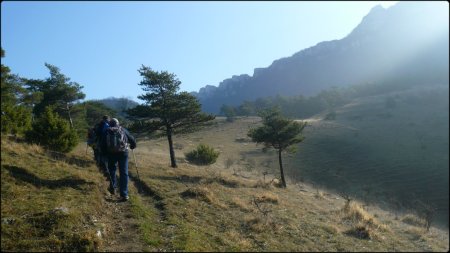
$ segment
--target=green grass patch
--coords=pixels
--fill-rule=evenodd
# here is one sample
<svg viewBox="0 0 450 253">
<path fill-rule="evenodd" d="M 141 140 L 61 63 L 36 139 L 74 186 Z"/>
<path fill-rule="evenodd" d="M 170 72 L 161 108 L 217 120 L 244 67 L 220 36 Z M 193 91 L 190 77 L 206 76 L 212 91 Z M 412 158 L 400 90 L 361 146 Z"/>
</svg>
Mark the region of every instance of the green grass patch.
<svg viewBox="0 0 450 253">
<path fill-rule="evenodd" d="M 156 209 L 152 208 L 148 208 L 142 201 L 139 197 L 135 196 L 131 196 L 130 202 L 132 207 L 132 212 L 133 216 L 137 219 L 139 223 L 139 227 L 141 234 L 143 240 L 150 246 L 158 247 L 162 245 L 162 241 L 160 237 L 161 226 L 156 222 L 158 218 L 158 213 Z"/>
<path fill-rule="evenodd" d="M 85 167 L 78 167 L 50 157 L 40 148 L 33 145 L 21 144 L 2 138 L 1 153 L 1 214 L 2 218 L 1 231 L 1 245 L 2 251 L 93 251 L 98 250 L 101 245 L 101 239 L 97 237 L 95 228 L 89 221 L 90 215 L 97 215 L 101 210 L 101 201 L 102 195 L 98 186 L 100 184 L 98 170 L 94 167 L 85 162 Z M 70 153 L 67 157 L 71 157 Z"/>
</svg>

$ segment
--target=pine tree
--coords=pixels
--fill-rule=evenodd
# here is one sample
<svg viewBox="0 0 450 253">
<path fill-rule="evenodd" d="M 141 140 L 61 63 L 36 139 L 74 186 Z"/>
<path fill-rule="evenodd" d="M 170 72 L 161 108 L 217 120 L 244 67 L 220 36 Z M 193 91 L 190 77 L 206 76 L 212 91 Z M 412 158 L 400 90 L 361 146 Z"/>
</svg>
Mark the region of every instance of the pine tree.
<svg viewBox="0 0 450 253">
<path fill-rule="evenodd" d="M 70 79 L 60 72 L 59 68 L 46 62 L 45 65 L 50 71 L 50 77 L 44 80 L 36 79 L 30 79 L 25 81 L 30 91 L 42 93 L 42 99 L 34 107 L 33 112 L 38 116 L 45 111 L 46 106 L 52 106 L 56 112 L 62 116 L 66 116 L 69 121 L 71 127 L 73 127 L 72 108 L 74 103 L 79 100 L 85 98 L 85 94 L 80 90 L 84 87 L 75 82 L 71 82 Z"/>
<path fill-rule="evenodd" d="M 263 122 L 263 126 L 249 130 L 248 135 L 255 143 L 263 143 L 266 149 L 271 147 L 277 150 L 278 154 L 281 178 L 283 187 L 286 187 L 286 183 L 284 175 L 282 160 L 282 152 L 294 144 L 302 142 L 304 138 L 301 134 L 306 125 L 306 122 L 298 122 L 286 118 L 282 116 L 279 110 L 272 109 L 263 111 L 261 114 Z"/>
<path fill-rule="evenodd" d="M 31 108 L 27 106 L 27 101 L 30 97 L 26 90 L 22 86 L 22 80 L 19 76 L 10 73 L 10 68 L 2 64 L 1 65 L 1 132 L 6 134 L 21 135 L 31 127 Z M 1 48 L 1 57 L 5 57 L 5 52 Z"/>
<path fill-rule="evenodd" d="M 132 130 L 137 131 L 144 131 L 150 133 L 157 131 L 162 131 L 166 136 L 168 141 L 171 163 L 171 167 L 177 167 L 173 145 L 173 135 L 177 133 L 184 133 L 191 132 L 196 130 L 207 122 L 213 120 L 214 116 L 205 114 L 201 112 L 201 106 L 196 98 L 187 92 L 178 92 L 181 83 L 174 74 L 166 71 L 153 71 L 150 67 L 143 66 L 138 70 L 143 79 L 139 84 L 146 93 L 142 94 L 138 98 L 145 101 L 145 103 L 127 111 L 130 116 L 139 119 L 139 123 L 133 125 Z"/>
</svg>

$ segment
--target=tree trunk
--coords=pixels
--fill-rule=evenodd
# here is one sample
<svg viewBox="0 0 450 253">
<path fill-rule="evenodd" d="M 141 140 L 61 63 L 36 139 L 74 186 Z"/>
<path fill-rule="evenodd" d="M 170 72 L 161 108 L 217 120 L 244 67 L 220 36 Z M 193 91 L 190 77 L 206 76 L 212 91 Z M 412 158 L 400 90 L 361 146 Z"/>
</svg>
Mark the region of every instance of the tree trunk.
<svg viewBox="0 0 450 253">
<path fill-rule="evenodd" d="M 167 127 L 167 135 L 169 146 L 170 155 L 171 163 L 171 167 L 175 168 L 177 167 L 175 157 L 175 153 L 173 148 L 172 133 L 172 129 L 169 127 Z"/>
<path fill-rule="evenodd" d="M 281 155 L 282 149 L 280 149 L 278 150 L 279 158 L 279 162 L 280 170 L 282 185 L 285 189 L 287 186 L 286 187 L 286 182 L 285 180 L 283 168 L 282 161 L 282 157 Z"/>
<path fill-rule="evenodd" d="M 73 122 L 71 116 L 69 105 L 67 102 L 67 108 L 70 124 L 70 125 L 73 130 Z"/>
</svg>

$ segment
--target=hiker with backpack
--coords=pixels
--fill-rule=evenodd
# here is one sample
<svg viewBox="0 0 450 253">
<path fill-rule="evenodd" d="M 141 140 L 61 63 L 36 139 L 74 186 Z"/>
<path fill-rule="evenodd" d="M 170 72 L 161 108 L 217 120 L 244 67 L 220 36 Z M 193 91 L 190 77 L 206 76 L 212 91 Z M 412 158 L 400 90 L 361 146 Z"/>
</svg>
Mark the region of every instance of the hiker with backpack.
<svg viewBox="0 0 450 253">
<path fill-rule="evenodd" d="M 98 165 L 98 156 L 99 154 L 97 146 L 97 138 L 95 129 L 96 131 L 95 127 L 91 127 L 93 128 L 88 129 L 87 138 L 87 146 L 91 147 L 93 150 L 94 155 L 94 159 L 97 163 Z M 86 148 L 86 152 L 87 154 L 87 150 Z"/>
<path fill-rule="evenodd" d="M 124 128 L 119 125 L 119 121 L 115 118 L 112 118 L 106 131 L 104 135 L 103 141 L 102 145 L 107 154 L 108 160 L 108 170 L 111 177 L 111 181 L 110 186 L 108 189 L 113 196 L 117 187 L 117 183 L 116 170 L 117 168 L 116 163 L 118 163 L 120 179 L 119 186 L 119 190 L 121 201 L 127 201 L 129 197 L 128 196 L 128 148 L 132 149 L 136 148 L 136 141 L 134 137 Z"/>
<path fill-rule="evenodd" d="M 108 168 L 107 163 L 107 155 L 106 151 L 103 147 L 102 142 L 103 144 L 103 138 L 106 132 L 106 131 L 109 127 L 109 120 L 110 120 L 109 116 L 105 115 L 100 122 L 96 124 L 95 129 L 96 143 L 97 161 L 96 159 L 97 164 L 103 172 L 106 172 Z"/>
</svg>

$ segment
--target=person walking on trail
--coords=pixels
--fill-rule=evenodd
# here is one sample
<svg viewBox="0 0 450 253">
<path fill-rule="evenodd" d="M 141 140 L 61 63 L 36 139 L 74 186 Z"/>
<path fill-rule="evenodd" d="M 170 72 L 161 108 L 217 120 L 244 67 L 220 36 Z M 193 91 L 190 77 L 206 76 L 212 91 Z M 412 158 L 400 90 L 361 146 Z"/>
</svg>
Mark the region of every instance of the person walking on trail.
<svg viewBox="0 0 450 253">
<path fill-rule="evenodd" d="M 107 153 L 108 159 L 108 167 L 109 173 L 111 177 L 111 183 L 109 189 L 110 193 L 114 195 L 117 187 L 117 183 L 116 170 L 117 168 L 116 163 L 118 163 L 120 180 L 119 183 L 119 189 L 121 201 L 127 201 L 129 197 L 128 194 L 128 148 L 132 149 L 136 148 L 136 141 L 134 137 L 130 134 L 128 130 L 120 126 L 119 122 L 116 118 L 112 118 L 109 124 L 109 128 L 107 129 L 103 139 L 103 146 Z"/>
<path fill-rule="evenodd" d="M 94 155 L 94 159 L 97 163 L 97 165 L 99 160 L 98 156 L 99 154 L 97 144 L 96 128 L 95 126 L 89 129 L 88 128 L 87 139 L 87 145 L 92 148 Z M 87 150 L 86 151 L 87 153 Z"/>
<path fill-rule="evenodd" d="M 102 145 L 103 141 L 103 137 L 104 137 L 109 126 L 110 117 L 106 115 L 102 117 L 102 119 L 95 127 L 96 142 L 97 160 L 96 159 L 97 164 L 103 172 L 106 172 L 108 167 L 107 164 L 107 155 L 106 151 L 103 147 Z"/>
</svg>

